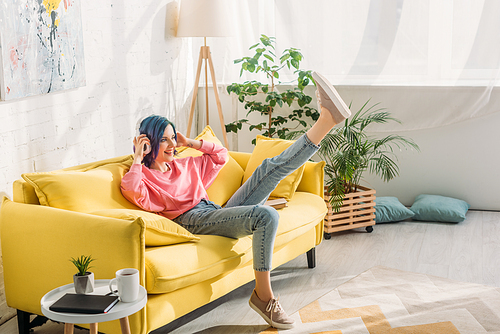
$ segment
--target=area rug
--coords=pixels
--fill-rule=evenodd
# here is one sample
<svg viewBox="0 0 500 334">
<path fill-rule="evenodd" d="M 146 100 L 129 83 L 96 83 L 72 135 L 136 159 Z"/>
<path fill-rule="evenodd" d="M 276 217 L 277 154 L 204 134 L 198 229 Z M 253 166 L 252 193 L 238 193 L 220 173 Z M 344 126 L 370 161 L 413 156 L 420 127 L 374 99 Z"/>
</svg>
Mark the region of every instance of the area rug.
<svg viewBox="0 0 500 334">
<path fill-rule="evenodd" d="M 284 331 L 271 328 L 261 333 L 278 333 L 294 334 L 298 333 L 323 334 L 468 334 L 500 334 L 500 288 L 491 287 L 477 284 L 460 282 L 428 275 L 408 272 L 379 266 L 366 271 L 291 315 L 297 324 L 294 329 Z"/>
</svg>

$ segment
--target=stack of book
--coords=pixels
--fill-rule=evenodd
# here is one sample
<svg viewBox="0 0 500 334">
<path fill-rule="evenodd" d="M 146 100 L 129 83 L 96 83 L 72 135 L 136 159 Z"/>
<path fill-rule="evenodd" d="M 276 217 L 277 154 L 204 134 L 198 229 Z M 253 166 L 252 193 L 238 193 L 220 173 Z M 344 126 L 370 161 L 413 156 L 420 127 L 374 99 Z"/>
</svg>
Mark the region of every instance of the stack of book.
<svg viewBox="0 0 500 334">
<path fill-rule="evenodd" d="M 286 207 L 287 207 L 287 203 L 286 199 L 282 198 L 278 198 L 280 199 L 275 199 L 266 201 L 264 205 L 267 205 L 272 207 L 276 209 L 280 209 Z"/>
</svg>

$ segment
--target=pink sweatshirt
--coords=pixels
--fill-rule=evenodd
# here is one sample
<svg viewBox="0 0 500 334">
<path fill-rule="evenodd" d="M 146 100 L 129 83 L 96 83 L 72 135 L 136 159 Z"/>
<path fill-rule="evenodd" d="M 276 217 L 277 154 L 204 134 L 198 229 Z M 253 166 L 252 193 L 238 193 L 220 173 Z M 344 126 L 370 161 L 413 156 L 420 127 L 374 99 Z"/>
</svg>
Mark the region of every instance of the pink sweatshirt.
<svg viewBox="0 0 500 334">
<path fill-rule="evenodd" d="M 212 183 L 226 162 L 227 158 L 227 149 L 223 147 L 210 142 L 202 141 L 202 147 L 198 150 L 204 153 L 202 156 L 181 158 L 169 163 L 171 169 L 164 173 L 158 170 L 150 169 L 143 165 L 133 164 L 130 169 L 123 177 L 121 183 L 122 194 L 130 201 L 145 210 L 151 212 L 155 212 L 169 219 L 173 219 L 197 205 L 203 199 L 209 199 L 206 190 Z"/>
</svg>

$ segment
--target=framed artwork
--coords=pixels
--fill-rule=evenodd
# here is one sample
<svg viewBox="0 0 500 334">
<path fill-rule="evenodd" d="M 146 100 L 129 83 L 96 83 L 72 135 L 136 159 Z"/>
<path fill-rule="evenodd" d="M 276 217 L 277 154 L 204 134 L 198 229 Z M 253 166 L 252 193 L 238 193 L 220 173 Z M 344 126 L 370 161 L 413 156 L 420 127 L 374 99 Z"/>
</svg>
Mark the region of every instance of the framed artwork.
<svg viewBox="0 0 500 334">
<path fill-rule="evenodd" d="M 0 100 L 10 100 L 84 86 L 86 84 L 85 77 L 83 38 L 80 0 L 11 0 L 0 2 Z"/>
</svg>

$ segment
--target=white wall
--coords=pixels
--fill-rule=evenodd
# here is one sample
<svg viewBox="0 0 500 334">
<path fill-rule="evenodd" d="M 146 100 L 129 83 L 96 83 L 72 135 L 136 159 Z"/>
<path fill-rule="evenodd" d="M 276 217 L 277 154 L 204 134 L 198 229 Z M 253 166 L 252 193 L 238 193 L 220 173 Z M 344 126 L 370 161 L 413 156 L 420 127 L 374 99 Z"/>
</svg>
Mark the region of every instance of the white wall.
<svg viewBox="0 0 500 334">
<path fill-rule="evenodd" d="M 12 184 L 22 173 L 47 171 L 131 153 L 132 147 L 131 142 L 137 120 L 143 115 L 155 113 L 173 117 L 175 109 L 181 111 L 190 91 L 184 91 L 185 86 L 192 87 L 193 74 L 186 77 L 192 70 L 191 49 L 186 47 L 187 40 L 172 37 L 172 26 L 176 3 L 169 0 L 123 1 L 99 0 L 81 0 L 86 74 L 86 87 L 13 101 L 0 101 L 0 194 L 12 198 Z M 0 287 L 0 323 L 6 321 L 13 313 L 6 306 L 2 280 Z"/>
<path fill-rule="evenodd" d="M 486 108 L 491 108 L 492 114 L 445 126 L 428 129 L 399 132 L 395 133 L 412 138 L 419 146 L 422 152 L 410 151 L 402 151 L 397 153 L 400 169 L 400 176 L 387 183 L 375 176 L 366 172 L 363 184 L 376 189 L 378 196 L 396 196 L 405 205 L 410 206 L 418 194 L 435 194 L 462 199 L 471 204 L 471 209 L 486 210 L 500 210 L 500 196 L 497 191 L 500 187 L 500 154 L 498 148 L 500 141 L 500 132 L 498 128 L 500 121 L 500 112 L 496 112 L 500 103 L 500 93 L 495 89 Z M 410 111 L 418 115 L 418 107 L 410 105 L 402 97 L 414 93 L 415 87 L 392 87 L 342 86 L 337 88 L 346 102 L 353 102 L 352 110 L 357 111 L 368 98 L 373 102 L 381 102 L 381 107 L 386 107 L 396 119 L 400 113 Z M 239 102 L 226 94 L 221 86 L 220 91 L 226 123 L 234 120 L 236 116 L 243 119 L 246 112 Z M 231 150 L 251 152 L 253 148 L 250 142 L 258 132 L 241 131 L 237 139 L 231 134 L 229 141 Z M 443 88 L 427 87 L 420 87 L 417 92 L 424 98 L 431 98 L 426 104 L 432 106 L 432 98 L 436 101 L 440 96 L 439 92 Z M 216 114 L 215 104 L 210 106 L 213 127 L 216 133 L 222 138 Z M 457 94 L 457 101 L 460 94 L 466 93 L 463 88 L 445 94 Z M 371 134 L 377 136 L 387 136 L 390 132 Z M 309 87 L 307 93 L 313 97 L 313 89 Z M 209 92 L 211 103 L 213 103 L 213 92 Z M 205 108 L 200 104 L 200 113 Z M 397 129 L 397 124 L 393 128 Z"/>
</svg>

